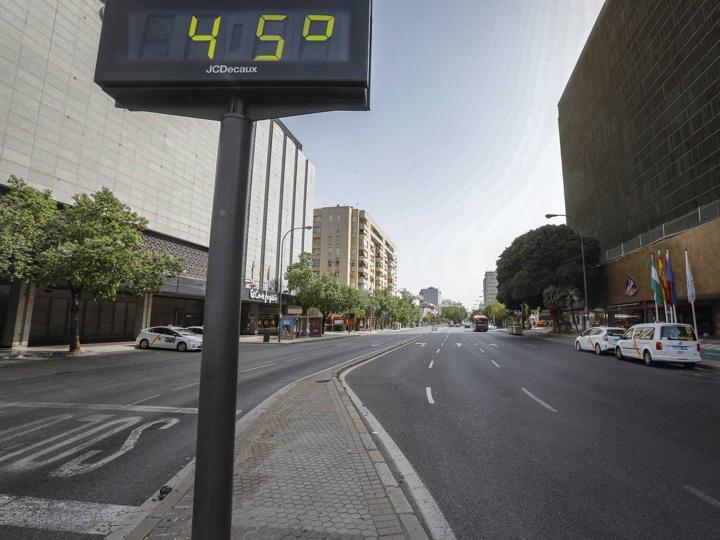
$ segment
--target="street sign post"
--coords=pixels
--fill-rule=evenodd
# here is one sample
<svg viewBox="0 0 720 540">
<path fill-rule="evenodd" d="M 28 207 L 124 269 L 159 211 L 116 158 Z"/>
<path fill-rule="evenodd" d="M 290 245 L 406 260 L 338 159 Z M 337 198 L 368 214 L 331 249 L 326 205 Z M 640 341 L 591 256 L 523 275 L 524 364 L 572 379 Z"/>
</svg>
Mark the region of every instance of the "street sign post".
<svg viewBox="0 0 720 540">
<path fill-rule="evenodd" d="M 242 261 L 253 138 L 253 122 L 257 120 L 336 110 L 369 110 L 372 0 L 107 0 L 94 80 L 121 108 L 221 121 L 211 228 L 206 297 L 204 347 L 202 359 L 198 419 L 193 520 L 193 539 L 230 539 L 237 384 Z"/>
</svg>

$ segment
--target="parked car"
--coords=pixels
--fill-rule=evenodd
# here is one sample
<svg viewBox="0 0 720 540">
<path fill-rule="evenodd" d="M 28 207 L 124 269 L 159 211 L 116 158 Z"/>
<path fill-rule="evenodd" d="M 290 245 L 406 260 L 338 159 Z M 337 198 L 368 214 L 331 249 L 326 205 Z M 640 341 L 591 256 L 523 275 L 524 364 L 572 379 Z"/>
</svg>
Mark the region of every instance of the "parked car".
<svg viewBox="0 0 720 540">
<path fill-rule="evenodd" d="M 468 329 L 472 328 L 471 327 L 470 323 L 465 323 L 464 328 Z"/>
<path fill-rule="evenodd" d="M 625 329 L 617 327 L 592 327 L 575 339 L 575 349 L 578 351 L 588 350 L 593 351 L 598 355 L 608 351 L 614 352 L 618 341 L 625 333 Z"/>
<path fill-rule="evenodd" d="M 202 336 L 193 333 L 183 328 L 164 326 L 157 326 L 142 330 L 136 340 L 137 347 L 141 349 L 156 348 L 175 349 L 181 352 L 202 350 Z"/>
<path fill-rule="evenodd" d="M 188 331 L 193 333 L 194 334 L 202 336 L 203 334 L 203 326 L 192 326 L 185 328 Z"/>
<path fill-rule="evenodd" d="M 642 359 L 645 364 L 649 366 L 661 362 L 681 363 L 688 368 L 693 368 L 700 360 L 700 345 L 692 327 L 686 324 L 670 323 L 654 323 L 633 325 L 616 344 L 615 352 L 618 359 L 631 358 Z"/>
</svg>

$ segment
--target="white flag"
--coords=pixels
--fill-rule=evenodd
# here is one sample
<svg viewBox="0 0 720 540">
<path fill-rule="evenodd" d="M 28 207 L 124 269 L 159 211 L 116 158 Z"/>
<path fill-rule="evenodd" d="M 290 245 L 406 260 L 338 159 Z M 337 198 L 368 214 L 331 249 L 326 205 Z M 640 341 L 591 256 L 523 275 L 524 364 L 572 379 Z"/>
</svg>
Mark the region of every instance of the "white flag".
<svg viewBox="0 0 720 540">
<path fill-rule="evenodd" d="M 688 299 L 690 303 L 694 303 L 696 299 L 696 295 L 694 281 L 691 270 L 689 262 L 687 250 L 685 250 L 686 273 L 687 283 Z"/>
</svg>

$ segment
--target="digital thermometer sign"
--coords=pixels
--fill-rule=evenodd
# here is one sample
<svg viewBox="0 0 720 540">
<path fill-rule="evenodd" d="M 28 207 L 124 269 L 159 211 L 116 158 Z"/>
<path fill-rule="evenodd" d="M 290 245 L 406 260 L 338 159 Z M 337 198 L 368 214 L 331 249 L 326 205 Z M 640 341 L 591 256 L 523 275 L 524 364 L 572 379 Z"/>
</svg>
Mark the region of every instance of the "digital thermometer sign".
<svg viewBox="0 0 720 540">
<path fill-rule="evenodd" d="M 249 103 L 249 112 L 256 119 L 329 110 L 368 110 L 369 104 L 370 68 L 371 0 L 107 0 L 96 70 L 95 80 L 122 107 L 217 119 L 226 111 L 229 98 L 238 97 Z"/>
</svg>

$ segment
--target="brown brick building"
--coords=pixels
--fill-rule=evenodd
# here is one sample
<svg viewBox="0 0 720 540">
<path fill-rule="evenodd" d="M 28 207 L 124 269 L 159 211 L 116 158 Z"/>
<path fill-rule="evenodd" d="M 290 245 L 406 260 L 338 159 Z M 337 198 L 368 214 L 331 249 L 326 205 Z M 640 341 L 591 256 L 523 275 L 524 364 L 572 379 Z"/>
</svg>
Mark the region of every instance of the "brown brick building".
<svg viewBox="0 0 720 540">
<path fill-rule="evenodd" d="M 607 0 L 602 10 L 559 103 L 559 122 L 568 225 L 600 241 L 603 263 L 602 280 L 589 296 L 592 305 L 606 308 L 609 313 L 634 312 L 644 320 L 654 316 L 654 305 L 650 305 L 649 284 L 649 252 L 671 248 L 680 299 L 685 300 L 683 249 L 692 250 L 703 331 L 720 334 L 720 228 L 717 221 L 720 216 L 720 3 L 714 0 Z M 638 280 L 641 292 L 634 298 L 624 297 L 624 282 L 630 275 Z M 689 317 L 687 305 L 680 306 L 681 318 Z"/>
</svg>

